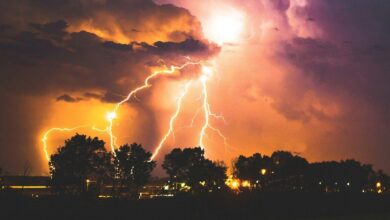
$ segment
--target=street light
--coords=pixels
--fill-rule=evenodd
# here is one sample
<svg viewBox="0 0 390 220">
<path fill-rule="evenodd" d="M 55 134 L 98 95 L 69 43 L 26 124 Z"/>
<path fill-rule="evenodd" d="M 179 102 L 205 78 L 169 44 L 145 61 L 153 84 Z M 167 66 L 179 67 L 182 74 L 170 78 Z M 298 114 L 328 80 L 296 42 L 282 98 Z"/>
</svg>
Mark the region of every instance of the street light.
<svg viewBox="0 0 390 220">
<path fill-rule="evenodd" d="M 231 184 L 231 188 L 233 189 L 237 189 L 239 186 L 239 181 L 237 180 L 233 180 Z"/>
<path fill-rule="evenodd" d="M 87 192 L 89 189 L 90 180 L 88 179 L 86 179 L 86 182 Z"/>
<path fill-rule="evenodd" d="M 246 180 L 242 182 L 242 186 L 245 187 L 249 188 L 251 185 L 249 181 Z"/>
</svg>

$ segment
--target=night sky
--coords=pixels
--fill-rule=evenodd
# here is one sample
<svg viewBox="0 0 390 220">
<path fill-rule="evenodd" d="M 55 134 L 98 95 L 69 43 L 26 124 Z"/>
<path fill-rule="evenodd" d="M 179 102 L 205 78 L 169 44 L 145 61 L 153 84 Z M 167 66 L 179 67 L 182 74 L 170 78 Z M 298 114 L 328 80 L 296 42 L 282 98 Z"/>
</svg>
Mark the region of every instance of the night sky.
<svg viewBox="0 0 390 220">
<path fill-rule="evenodd" d="M 218 115 L 223 115 L 225 120 L 212 119 L 211 123 L 223 133 L 228 144 L 210 128 L 205 141 L 206 156 L 228 163 L 239 154 L 247 155 L 257 152 L 269 154 L 276 150 L 289 150 L 314 161 L 354 158 L 390 173 L 390 86 L 390 0 L 330 0 L 326 1 L 292 0 L 162 0 L 156 1 L 140 0 L 19 0 L 0 2 L 0 167 L 13 174 L 22 173 L 25 163 L 31 165 L 33 174 L 40 175 L 49 173 L 42 147 L 42 135 L 51 127 L 73 127 L 83 125 L 106 126 L 106 114 L 133 89 L 141 85 L 150 72 L 172 65 L 181 65 L 189 60 L 208 62 L 214 72 L 207 83 L 210 108 Z M 170 117 L 175 110 L 178 95 L 187 81 L 199 78 L 199 68 L 189 67 L 172 76 L 155 78 L 152 86 L 122 106 L 113 128 L 120 144 L 138 142 L 152 152 L 168 128 Z M 160 162 L 165 153 L 174 147 L 196 146 L 203 118 L 199 98 L 200 86 L 194 83 L 175 125 L 175 140 L 171 136 L 156 159 Z M 100 137 L 108 143 L 108 136 L 84 127 L 71 132 L 57 132 L 50 135 L 48 142 L 51 154 L 68 138 L 77 132 Z"/>
</svg>

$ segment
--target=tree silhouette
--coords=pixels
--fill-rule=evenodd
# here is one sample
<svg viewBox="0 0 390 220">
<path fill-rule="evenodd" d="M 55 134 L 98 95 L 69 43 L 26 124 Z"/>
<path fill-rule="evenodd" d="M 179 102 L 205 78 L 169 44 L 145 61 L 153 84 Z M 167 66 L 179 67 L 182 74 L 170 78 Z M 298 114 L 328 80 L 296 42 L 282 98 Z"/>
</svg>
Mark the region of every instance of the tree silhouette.
<svg viewBox="0 0 390 220">
<path fill-rule="evenodd" d="M 227 169 L 226 165 L 221 161 L 214 162 L 206 159 L 204 163 L 205 171 L 205 183 L 208 189 L 214 190 L 224 188 L 227 177 L 226 173 Z"/>
<path fill-rule="evenodd" d="M 240 179 L 250 181 L 253 186 L 263 190 L 284 191 L 288 190 L 301 189 L 303 175 L 309 163 L 303 158 L 285 151 L 276 151 L 270 157 L 256 153 L 249 157 L 247 157 L 240 155 L 235 161 L 233 165 L 233 172 L 234 176 Z"/>
<path fill-rule="evenodd" d="M 127 188 L 126 191 L 132 192 L 132 195 L 138 195 L 139 189 L 147 183 L 150 177 L 150 174 L 156 165 L 156 161 L 151 160 L 152 153 L 148 152 L 140 145 L 136 143 L 129 145 L 122 145 L 119 149 L 115 150 L 116 157 L 114 161 L 115 170 L 115 181 L 119 183 L 119 189 Z"/>
<path fill-rule="evenodd" d="M 271 155 L 271 159 L 273 162 L 273 170 L 275 173 L 275 177 L 278 178 L 285 178 L 293 176 L 297 176 L 303 174 L 308 165 L 308 163 L 306 159 L 299 156 L 286 151 L 276 151 Z"/>
<path fill-rule="evenodd" d="M 51 159 L 49 163 L 53 189 L 60 194 L 77 195 L 86 195 L 87 192 L 96 195 L 99 191 L 104 182 L 110 178 L 111 162 L 111 154 L 106 152 L 104 141 L 100 140 L 96 137 L 95 138 L 87 137 L 84 135 L 76 134 L 76 135 L 65 141 L 65 145 L 59 148 L 55 154 L 51 155 Z"/>
<path fill-rule="evenodd" d="M 250 180 L 254 188 L 269 191 L 295 191 L 318 192 L 384 192 L 389 186 L 390 178 L 381 171 L 375 172 L 370 165 L 361 163 L 355 160 L 330 161 L 315 163 L 310 163 L 304 158 L 286 151 L 276 151 L 270 157 L 266 156 L 261 156 L 258 152 L 249 157 L 240 155 L 233 163 L 233 173 L 235 177 L 244 180 Z"/>
<path fill-rule="evenodd" d="M 0 168 L 0 190 L 4 189 L 3 188 L 3 171 L 1 167 Z"/>
<path fill-rule="evenodd" d="M 227 177 L 226 174 L 226 166 L 222 163 L 214 162 L 205 158 L 204 155 L 204 150 L 199 147 L 194 148 L 186 148 L 182 150 L 178 148 L 174 149 L 168 154 L 166 155 L 162 166 L 166 171 L 170 178 L 173 183 L 183 183 L 191 187 L 192 192 L 198 192 L 207 190 L 211 190 L 214 188 L 220 189 L 224 184 Z"/>
<path fill-rule="evenodd" d="M 269 181 L 273 181 L 272 186 L 275 188 L 271 190 L 284 191 L 289 191 L 304 190 L 303 185 L 303 180 L 304 174 L 309 165 L 308 161 L 304 158 L 286 151 L 275 151 L 271 156 L 272 164 L 273 162 L 272 168 L 273 174 Z"/>
<path fill-rule="evenodd" d="M 339 162 L 333 161 L 315 163 L 311 163 L 305 175 L 305 182 L 311 190 L 315 190 L 329 192 L 337 192 L 341 191 L 356 192 L 360 192 L 364 189 L 369 185 L 370 179 L 375 179 L 375 173 L 373 170 L 371 165 L 367 165 L 361 164 L 357 161 L 353 160 L 348 160 Z M 374 185 L 375 183 L 370 184 Z"/>
<path fill-rule="evenodd" d="M 267 156 L 261 156 L 261 154 L 257 153 L 256 153 L 251 156 L 247 157 L 240 155 L 234 163 L 233 166 L 233 173 L 235 177 L 253 182 L 260 180 L 266 173 L 266 172 L 270 172 L 270 171 L 272 167 L 272 163 L 271 159 Z M 262 172 L 263 168 L 265 170 L 263 174 Z"/>
</svg>

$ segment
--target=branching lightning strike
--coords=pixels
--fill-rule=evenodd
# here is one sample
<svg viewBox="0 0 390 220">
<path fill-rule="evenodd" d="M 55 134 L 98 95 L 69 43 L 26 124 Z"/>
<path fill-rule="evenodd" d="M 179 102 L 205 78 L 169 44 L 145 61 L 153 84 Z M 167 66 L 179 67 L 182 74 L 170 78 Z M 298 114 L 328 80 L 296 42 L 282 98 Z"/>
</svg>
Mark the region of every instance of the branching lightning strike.
<svg viewBox="0 0 390 220">
<path fill-rule="evenodd" d="M 174 114 L 170 119 L 169 125 L 169 129 L 165 135 L 164 135 L 159 144 L 156 148 L 151 158 L 153 160 L 158 154 L 162 146 L 163 146 L 167 139 L 171 134 L 174 135 L 174 123 L 179 114 L 180 113 L 183 100 L 183 99 L 188 92 L 191 82 L 188 82 L 185 86 L 185 88 L 183 92 L 178 98 L 177 102 L 177 106 L 176 110 Z"/>
<path fill-rule="evenodd" d="M 113 110 L 107 113 L 106 118 L 108 124 L 106 128 L 100 129 L 92 125 L 90 129 L 100 132 L 104 132 L 108 134 L 110 139 L 110 146 L 113 153 L 115 156 L 115 149 L 117 146 L 117 138 L 114 134 L 113 129 L 114 122 L 117 117 L 118 111 L 122 104 L 127 102 L 139 92 L 152 86 L 150 81 L 160 75 L 169 75 L 174 74 L 177 70 L 181 70 L 190 65 L 201 65 L 202 69 L 202 73 L 200 77 L 200 81 L 202 86 L 202 107 L 204 115 L 204 121 L 199 136 L 199 146 L 204 149 L 205 145 L 204 140 L 206 136 L 207 127 L 208 128 L 216 132 L 224 140 L 225 146 L 227 140 L 220 130 L 217 129 L 210 125 L 210 117 L 224 120 L 223 116 L 217 115 L 211 112 L 210 106 L 208 100 L 207 82 L 212 75 L 213 72 L 211 68 L 203 65 L 199 62 L 187 62 L 180 66 L 172 66 L 168 69 L 153 72 L 144 80 L 144 84 L 129 92 L 125 99 L 116 104 Z M 154 159 L 158 154 L 160 150 L 164 145 L 170 135 L 174 135 L 174 124 L 181 111 L 183 99 L 187 94 L 193 82 L 190 81 L 185 84 L 184 90 L 177 99 L 177 105 L 176 110 L 170 118 L 168 131 L 164 135 L 155 149 L 151 159 Z M 52 132 L 57 131 L 63 132 L 64 131 L 72 131 L 84 127 L 89 127 L 87 126 L 78 126 L 73 128 L 51 128 L 44 133 L 42 140 L 44 153 L 47 160 L 50 161 L 50 157 L 47 148 L 47 143 L 48 137 Z M 194 117 L 192 121 L 193 124 Z"/>
<path fill-rule="evenodd" d="M 50 161 L 50 157 L 47 148 L 47 143 L 48 137 L 51 133 L 56 131 L 63 132 L 68 132 L 73 131 L 80 128 L 84 127 L 88 127 L 86 126 L 76 126 L 78 127 L 68 128 L 52 128 L 46 131 L 43 136 L 41 140 L 43 144 L 43 150 L 45 154 L 47 161 Z"/>
<path fill-rule="evenodd" d="M 203 103 L 204 119 L 204 123 L 201 129 L 199 140 L 199 145 L 203 150 L 205 146 L 204 141 L 205 137 L 207 137 L 206 132 L 207 128 L 209 128 L 212 130 L 217 132 L 217 133 L 224 141 L 225 147 L 227 144 L 227 139 L 222 133 L 219 129 L 217 129 L 210 125 L 210 117 L 214 117 L 218 119 L 221 119 L 225 121 L 224 117 L 219 115 L 217 115 L 211 111 L 209 102 L 208 101 L 208 97 L 207 82 L 211 76 L 213 72 L 211 68 L 204 66 L 203 65 L 202 70 L 203 74 L 200 79 L 202 84 Z"/>
</svg>

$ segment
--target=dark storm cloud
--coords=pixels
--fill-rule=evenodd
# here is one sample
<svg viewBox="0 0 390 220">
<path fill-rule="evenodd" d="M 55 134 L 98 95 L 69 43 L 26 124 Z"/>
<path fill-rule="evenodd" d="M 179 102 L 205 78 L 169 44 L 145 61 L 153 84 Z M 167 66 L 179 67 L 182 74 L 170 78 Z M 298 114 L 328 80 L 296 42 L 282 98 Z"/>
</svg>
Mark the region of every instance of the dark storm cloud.
<svg viewBox="0 0 390 220">
<path fill-rule="evenodd" d="M 83 98 L 80 99 L 85 100 L 95 99 L 98 100 L 102 102 L 111 103 L 117 103 L 123 100 L 126 96 L 118 94 L 115 94 L 108 91 L 108 92 L 101 93 L 97 93 L 87 92 L 83 94 Z"/>
<path fill-rule="evenodd" d="M 378 1 L 350 0 L 334 1 L 307 1 L 307 5 L 295 9 L 290 18 L 303 27 L 308 28 L 309 32 L 320 34 L 302 35 L 297 34 L 286 40 L 280 42 L 277 57 L 290 71 L 281 87 L 283 91 L 275 95 L 274 108 L 288 119 L 305 123 L 315 119 L 321 122 L 331 124 L 332 128 L 322 140 L 328 146 L 313 147 L 308 150 L 312 155 L 331 155 L 354 157 L 373 163 L 380 168 L 390 169 L 387 160 L 383 155 L 390 154 L 389 126 L 390 122 L 390 89 L 388 85 L 390 81 L 390 28 L 390 1 Z M 322 107 L 318 108 L 306 100 L 307 94 L 314 94 L 316 101 Z M 330 106 L 337 106 L 342 110 L 336 114 L 331 114 L 326 110 Z M 314 146 L 321 145 L 321 141 L 317 139 L 307 143 Z M 309 17 L 311 24 L 307 24 Z"/>
<path fill-rule="evenodd" d="M 209 53 L 210 49 L 209 46 L 197 40 L 190 38 L 184 41 L 176 43 L 177 42 L 163 42 L 159 41 L 155 43 L 154 44 L 155 47 L 157 51 L 161 51 L 164 53 L 175 52 L 186 53 L 190 52 L 199 53 Z M 216 48 L 214 45 L 214 49 Z"/>
<path fill-rule="evenodd" d="M 83 98 L 78 97 L 74 97 L 68 94 L 64 94 L 62 95 L 57 97 L 56 99 L 57 101 L 61 101 L 73 103 L 78 102 L 83 100 Z"/>
<path fill-rule="evenodd" d="M 103 46 L 109 48 L 122 51 L 132 51 L 133 49 L 132 45 L 116 43 L 112 41 L 107 41 L 103 43 Z"/>
<path fill-rule="evenodd" d="M 49 99 L 76 104 L 81 101 L 93 99 L 111 103 L 121 100 L 131 88 L 143 81 L 146 75 L 150 73 L 150 64 L 154 63 L 158 66 L 168 63 L 180 63 L 190 57 L 195 60 L 205 59 L 216 54 L 220 50 L 214 45 L 210 44 L 202 38 L 199 22 L 187 10 L 170 5 L 160 6 L 148 0 L 118 0 L 114 1 L 82 0 L 23 0 L 19 1 L 0 1 L 0 87 L 2 108 L 2 113 L 10 123 L 2 124 L 0 128 L 0 138 L 1 146 L 0 163 L 6 170 L 17 172 L 23 162 L 32 157 L 39 158 L 40 152 L 36 146 L 38 134 L 50 107 L 40 101 Z M 136 107 L 145 114 L 149 132 L 145 135 L 150 140 L 155 133 L 153 112 L 149 107 L 140 104 Z M 116 41 L 116 30 L 120 40 L 124 35 L 128 42 Z M 35 172 L 40 174 L 43 169 L 36 167 Z M 19 133 L 24 133 L 26 138 L 20 138 Z M 30 113 L 21 115 L 28 108 Z M 105 33 L 101 36 L 95 29 Z M 86 23 L 89 30 L 83 30 Z M 18 157 L 18 160 L 8 159 Z M 156 62 L 164 59 L 163 63 Z"/>
<path fill-rule="evenodd" d="M 57 22 L 53 22 L 44 24 L 39 24 L 31 23 L 30 26 L 39 31 L 43 33 L 44 33 L 56 36 L 60 36 L 62 37 L 66 35 L 66 31 L 65 30 L 68 26 L 66 22 L 62 20 L 58 20 Z"/>
<path fill-rule="evenodd" d="M 102 96 L 103 95 L 95 93 L 87 92 L 82 95 L 87 98 L 89 98 L 100 99 Z"/>
<path fill-rule="evenodd" d="M 12 90 L 23 93 L 25 89 L 31 94 L 39 94 L 48 90 L 91 89 L 99 89 L 116 93 L 121 93 L 120 87 L 116 82 L 120 79 L 140 76 L 142 71 L 147 72 L 146 63 L 153 60 L 163 59 L 176 60 L 187 56 L 197 59 L 205 58 L 218 52 L 218 48 L 205 42 L 191 38 L 180 42 L 157 42 L 152 45 L 134 42 L 127 44 L 121 44 L 110 41 L 106 41 L 93 34 L 85 32 L 68 33 L 59 38 L 57 33 L 65 32 L 66 23 L 60 21 L 42 24 L 30 24 L 39 31 L 25 31 L 6 36 L 0 41 L 1 64 L 2 77 L 9 79 L 0 83 L 3 89 Z M 111 101 L 118 100 L 113 95 L 107 95 L 103 100 Z M 47 33 L 57 37 L 40 36 Z M 133 49 L 136 44 L 137 49 Z"/>
<path fill-rule="evenodd" d="M 105 102 L 112 103 L 116 103 L 124 99 L 125 97 L 125 96 L 117 94 L 111 93 L 112 92 L 107 92 L 99 98 L 100 101 Z"/>
<path fill-rule="evenodd" d="M 387 85 L 390 80 L 390 64 L 386 61 L 390 59 L 390 28 L 390 3 L 386 1 L 379 1 L 369 2 L 362 0 L 344 0 L 342 1 L 308 1 L 306 7 L 301 7 L 294 12 L 295 18 L 312 18 L 322 34 L 318 36 L 308 37 L 295 36 L 281 44 L 279 58 L 283 58 L 286 63 L 295 67 L 295 73 L 289 75 L 285 83 L 286 91 L 295 91 L 293 95 L 289 94 L 279 100 L 275 107 L 288 118 L 307 121 L 309 113 L 299 108 L 297 103 L 301 101 L 305 93 L 311 90 L 321 95 L 332 96 L 343 101 L 345 105 L 355 106 L 358 100 L 374 108 L 387 122 L 390 113 L 388 96 L 390 90 Z M 289 4 L 284 1 L 278 1 L 273 3 L 280 10 L 284 10 Z"/>
<path fill-rule="evenodd" d="M 143 41 L 142 39 L 146 34 L 160 36 L 164 36 L 165 40 L 170 40 L 181 41 L 189 37 L 202 37 L 200 22 L 185 9 L 170 5 L 157 5 L 151 0 L 116 0 L 112 1 L 100 0 L 21 0 L 17 1 L 0 2 L 0 8 L 4 9 L 0 15 L 0 21 L 19 26 L 23 26 L 25 22 L 38 23 L 46 23 L 50 21 L 61 19 L 69 22 L 70 26 L 77 29 L 82 26 L 86 25 L 95 29 L 103 30 L 107 36 L 114 35 L 119 32 L 125 36 L 138 41 Z"/>
</svg>

